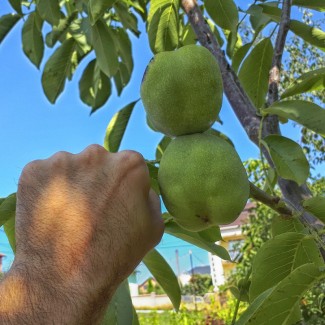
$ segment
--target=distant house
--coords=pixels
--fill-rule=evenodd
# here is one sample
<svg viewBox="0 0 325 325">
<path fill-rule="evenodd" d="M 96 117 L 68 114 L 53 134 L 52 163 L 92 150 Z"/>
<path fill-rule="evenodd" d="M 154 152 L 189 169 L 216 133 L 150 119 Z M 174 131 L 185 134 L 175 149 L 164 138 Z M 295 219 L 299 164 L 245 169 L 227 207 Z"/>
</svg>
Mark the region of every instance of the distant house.
<svg viewBox="0 0 325 325">
<path fill-rule="evenodd" d="M 244 238 L 241 228 L 243 224 L 247 222 L 252 209 L 255 207 L 255 203 L 248 203 L 245 208 L 237 219 L 233 223 L 226 225 L 220 227 L 222 239 L 223 237 L 223 241 L 216 243 L 226 248 L 228 251 L 232 260 L 236 258 L 240 252 L 239 247 Z M 235 267 L 236 265 L 235 263 L 223 260 L 217 256 L 213 255 L 209 253 L 209 258 L 211 269 L 211 274 L 214 287 L 217 292 L 219 286 L 225 283 L 226 278 Z"/>
<path fill-rule="evenodd" d="M 0 253 L 0 272 L 2 272 L 2 259 L 6 256 L 4 254 Z"/>
</svg>

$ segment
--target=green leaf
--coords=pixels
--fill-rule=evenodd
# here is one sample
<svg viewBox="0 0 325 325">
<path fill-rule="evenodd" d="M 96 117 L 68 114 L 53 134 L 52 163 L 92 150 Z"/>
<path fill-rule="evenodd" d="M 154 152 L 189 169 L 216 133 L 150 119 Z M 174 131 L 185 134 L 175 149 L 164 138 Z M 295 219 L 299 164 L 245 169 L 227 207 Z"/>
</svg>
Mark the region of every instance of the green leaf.
<svg viewBox="0 0 325 325">
<path fill-rule="evenodd" d="M 0 17 L 0 45 L 1 43 L 5 37 L 19 20 L 22 17 L 16 14 L 7 14 Z"/>
<path fill-rule="evenodd" d="M 59 2 L 58 0 L 54 0 L 50 1 L 46 0 L 36 0 L 37 10 L 42 19 L 47 21 L 48 22 L 52 25 L 58 25 L 61 17 Z"/>
<path fill-rule="evenodd" d="M 277 7 L 278 3 L 276 2 L 273 3 L 267 4 L 259 4 L 258 6 L 263 9 L 262 10 L 263 15 L 265 15 L 271 19 L 275 22 L 279 23 L 281 19 L 281 9 Z"/>
<path fill-rule="evenodd" d="M 261 6 L 257 5 L 251 5 L 247 11 L 248 14 L 250 14 L 250 22 L 255 32 L 254 36 L 256 37 L 259 32 L 272 21 L 272 19 L 264 14 L 263 13 L 263 9 Z"/>
<path fill-rule="evenodd" d="M 108 9 L 112 8 L 113 5 L 116 0 L 89 0 L 88 5 L 88 11 L 90 20 L 92 25 L 94 25 L 104 14 Z"/>
<path fill-rule="evenodd" d="M 299 6 L 316 10 L 323 12 L 325 11 L 325 7 L 324 0 L 307 0 L 309 1 L 303 0 L 293 0 L 292 3 L 294 5 Z"/>
<path fill-rule="evenodd" d="M 178 312 L 181 300 L 181 291 L 179 285 L 178 280 L 175 274 L 172 269 L 163 257 L 159 254 L 157 250 L 153 249 L 144 257 L 143 261 L 146 266 L 157 281 L 166 293 L 172 302 L 174 307 Z"/>
<path fill-rule="evenodd" d="M 288 89 L 287 88 L 281 96 L 282 99 L 287 97 L 292 96 L 299 94 L 316 90 L 320 90 L 325 88 L 325 68 L 321 68 L 321 69 L 314 70 L 301 75 L 298 79 L 295 80 L 293 84 L 290 85 Z"/>
<path fill-rule="evenodd" d="M 158 166 L 157 168 L 154 164 L 147 162 L 147 166 L 149 171 L 150 183 L 151 188 L 155 191 L 157 195 L 160 195 L 160 191 L 158 181 Z"/>
<path fill-rule="evenodd" d="M 117 324 L 115 325 L 124 324 L 132 324 L 133 320 L 133 307 L 129 289 L 128 282 L 126 279 L 120 285 L 110 301 L 108 308 L 106 312 L 103 320 L 101 324 L 104 325 Z"/>
<path fill-rule="evenodd" d="M 169 144 L 172 140 L 173 139 L 167 136 L 164 136 L 159 143 L 156 149 L 156 155 L 155 153 L 156 160 L 160 160 L 164 152 Z"/>
<path fill-rule="evenodd" d="M 26 20 L 22 29 L 22 38 L 23 50 L 25 54 L 36 67 L 39 68 L 41 61 L 43 57 L 44 49 L 44 45 L 43 38 L 41 30 L 42 29 L 43 21 L 36 11 L 30 13 L 27 20 Z"/>
<path fill-rule="evenodd" d="M 305 229 L 302 223 L 296 218 L 290 218 L 284 217 L 280 215 L 275 215 L 272 220 L 271 228 L 272 232 L 272 236 L 275 237 L 284 233 L 292 232 L 301 233 L 305 233 Z"/>
<path fill-rule="evenodd" d="M 64 88 L 66 78 L 71 76 L 77 64 L 76 41 L 72 38 L 71 38 L 64 41 L 60 47 L 58 47 L 54 53 L 49 59 L 46 63 L 44 69 L 42 76 L 42 84 L 44 92 L 46 96 L 51 103 L 55 103 L 56 100 Z"/>
<path fill-rule="evenodd" d="M 137 36 L 141 35 L 138 29 L 137 19 L 135 15 L 131 12 L 130 11 L 127 5 L 120 1 L 116 1 L 114 5 L 114 8 L 118 16 L 120 21 L 125 29 L 129 29 Z"/>
<path fill-rule="evenodd" d="M 301 147 L 297 143 L 290 139 L 279 135 L 270 135 L 262 140 L 263 145 L 264 145 L 270 154 L 275 166 L 278 175 L 285 179 L 292 180 L 301 185 L 306 181 L 309 175 L 309 165 L 308 161 L 305 156 Z"/>
<path fill-rule="evenodd" d="M 237 7 L 233 0 L 205 0 L 204 2 L 206 10 L 214 22 L 219 26 L 224 29 L 231 31 L 235 31 L 237 27 L 238 21 L 238 12 Z"/>
<path fill-rule="evenodd" d="M 110 79 L 101 71 L 96 63 L 96 58 L 89 63 L 85 69 L 79 82 L 79 89 L 80 97 L 84 103 L 92 107 L 92 112 L 93 112 L 105 104 L 111 93 L 111 86 Z"/>
<path fill-rule="evenodd" d="M 235 73 L 237 73 L 240 66 L 243 60 L 247 54 L 250 49 L 252 45 L 252 43 L 247 43 L 238 49 L 235 53 L 232 58 L 232 67 Z"/>
<path fill-rule="evenodd" d="M 291 20 L 290 23 L 290 30 L 298 36 L 300 37 L 308 43 L 322 50 L 323 51 L 325 51 L 325 32 L 317 28 L 309 26 L 303 23 L 296 20 Z"/>
<path fill-rule="evenodd" d="M 118 150 L 124 134 L 131 115 L 134 107 L 138 100 L 137 100 L 130 103 L 117 112 L 112 118 L 109 123 L 107 127 L 104 142 L 104 146 L 108 151 L 113 152 L 117 152 Z"/>
<path fill-rule="evenodd" d="M 253 261 L 251 284 L 249 293 L 250 297 L 250 301 L 252 301 L 264 291 L 276 285 L 301 265 L 308 263 L 314 263 L 320 267 L 324 264 L 317 245 L 315 241 L 311 236 L 307 236 L 303 234 L 294 232 L 289 232 L 281 234 L 266 242 L 259 250 Z"/>
<path fill-rule="evenodd" d="M 150 7 L 148 17 L 148 22 L 147 29 L 149 40 L 150 47 L 153 53 L 158 53 L 164 51 L 168 51 L 173 50 L 178 47 L 179 33 L 179 0 L 150 0 Z"/>
<path fill-rule="evenodd" d="M 325 197 L 317 196 L 318 197 L 314 197 L 304 200 L 303 202 L 303 206 L 307 211 L 311 213 L 324 223 L 325 223 Z M 0 209 L 1 211 L 1 206 Z"/>
<path fill-rule="evenodd" d="M 3 226 L 5 232 L 12 250 L 13 250 L 14 253 L 16 253 L 16 248 L 15 231 L 15 216 L 14 216 L 10 218 Z"/>
<path fill-rule="evenodd" d="M 91 36 L 92 44 L 94 48 L 96 55 L 98 64 L 101 69 L 108 77 L 112 77 L 116 73 L 118 69 L 118 56 L 116 51 L 114 42 L 113 37 L 114 37 L 109 27 L 102 20 L 98 20 L 91 30 Z"/>
<path fill-rule="evenodd" d="M 225 260 L 231 260 L 229 254 L 225 248 L 221 246 L 206 240 L 200 233 L 192 232 L 186 230 L 182 228 L 170 217 L 165 224 L 165 232 L 176 237 L 188 242 L 209 252 L 220 257 Z M 164 213 L 164 217 L 166 218 L 171 215 Z"/>
<path fill-rule="evenodd" d="M 119 97 L 124 88 L 128 83 L 130 81 L 131 75 L 126 66 L 123 62 L 119 62 L 119 67 L 117 72 L 113 78 L 117 91 Z"/>
<path fill-rule="evenodd" d="M 263 106 L 265 102 L 265 98 L 268 90 L 269 75 L 269 71 L 271 67 L 273 54 L 273 47 L 270 38 L 265 38 L 260 42 L 256 45 L 244 61 L 239 72 L 238 76 L 244 89 L 245 89 L 250 98 L 257 108 L 259 108 Z"/>
<path fill-rule="evenodd" d="M 124 63 L 128 70 L 128 74 L 129 72 L 130 76 L 133 70 L 133 62 L 132 49 L 132 45 L 129 37 L 127 33 L 124 29 L 120 28 L 118 28 L 114 30 L 114 36 L 115 46 L 119 55 Z"/>
<path fill-rule="evenodd" d="M 5 198 L 3 198 L 0 207 L 0 227 L 5 224 L 8 220 L 15 217 L 16 207 L 16 193 L 14 193 Z"/>
<path fill-rule="evenodd" d="M 284 101 L 276 102 L 268 108 L 263 110 L 263 114 L 274 114 L 282 118 L 290 119 L 302 125 L 323 136 L 325 136 L 325 110 L 320 108 L 319 106 L 313 103 L 301 100 L 290 100 Z"/>
<path fill-rule="evenodd" d="M 21 0 L 9 0 L 9 2 L 12 8 L 20 15 L 22 15 Z"/>
<path fill-rule="evenodd" d="M 297 311 L 296 305 L 300 300 L 304 293 L 320 280 L 324 278 L 325 274 L 324 270 L 310 263 L 303 265 L 296 269 L 289 275 L 274 287 L 264 292 L 259 296 L 255 300 L 242 315 L 235 325 L 266 325 L 270 324 L 285 325 L 292 325 L 292 320 L 294 315 Z M 294 323 L 297 321 L 296 318 Z"/>
</svg>

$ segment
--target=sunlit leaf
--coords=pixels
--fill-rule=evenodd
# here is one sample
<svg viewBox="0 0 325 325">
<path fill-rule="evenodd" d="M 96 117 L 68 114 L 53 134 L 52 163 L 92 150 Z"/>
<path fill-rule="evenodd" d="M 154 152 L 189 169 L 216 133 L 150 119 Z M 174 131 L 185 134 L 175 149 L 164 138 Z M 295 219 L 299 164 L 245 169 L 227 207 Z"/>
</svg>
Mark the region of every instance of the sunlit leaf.
<svg viewBox="0 0 325 325">
<path fill-rule="evenodd" d="M 0 17 L 0 45 L 1 43 L 5 37 L 19 20 L 22 17 L 17 14 L 7 14 Z"/>
<path fill-rule="evenodd" d="M 292 3 L 294 5 L 295 5 L 299 6 L 316 10 L 323 12 L 325 11 L 325 5 L 324 0 L 293 0 Z"/>
<path fill-rule="evenodd" d="M 261 108 L 265 104 L 265 99 L 268 89 L 269 75 L 269 71 L 271 67 L 272 60 L 273 54 L 273 47 L 270 38 L 265 38 L 260 42 L 256 45 L 246 58 L 242 64 L 241 68 L 238 75 L 242 85 L 246 91 L 250 98 L 257 108 Z"/>
<path fill-rule="evenodd" d="M 36 11 L 30 13 L 27 20 L 26 20 L 22 29 L 22 38 L 23 50 L 25 54 L 36 67 L 39 68 L 41 61 L 43 57 L 44 49 L 44 45 L 42 33 L 41 28 L 42 30 L 43 21 Z"/>
<path fill-rule="evenodd" d="M 120 144 L 124 135 L 125 131 L 131 115 L 135 105 L 139 101 L 137 100 L 130 103 L 117 112 L 112 118 L 107 127 L 104 142 L 104 146 L 108 151 L 113 152 L 118 152 Z"/>
<path fill-rule="evenodd" d="M 52 31 L 47 34 L 45 40 L 47 46 L 52 47 L 55 45 L 58 40 L 64 41 L 63 37 L 66 33 L 71 23 L 75 20 L 77 16 L 77 12 L 73 12 L 69 17 L 62 15 L 58 24 L 58 25 L 52 27 Z"/>
<path fill-rule="evenodd" d="M 179 0 L 150 0 L 150 7 L 148 17 L 148 23 L 147 28 L 149 40 L 150 47 L 153 53 L 159 53 L 157 52 L 167 51 L 175 49 L 178 45 L 179 37 L 178 39 L 179 27 Z"/>
<path fill-rule="evenodd" d="M 112 33 L 109 27 L 102 20 L 98 20 L 91 30 L 91 36 L 92 44 L 94 48 L 96 55 L 98 64 L 101 69 L 108 77 L 112 77 L 116 73 L 118 69 L 118 56 L 116 51 Z"/>
<path fill-rule="evenodd" d="M 325 110 L 321 108 L 317 105 L 313 103 L 305 101 L 299 100 L 290 100 L 284 101 L 276 102 L 268 108 L 263 110 L 263 114 L 273 114 L 277 115 L 282 118 L 290 119 L 306 127 L 323 136 L 325 136 Z"/>
<path fill-rule="evenodd" d="M 205 0 L 204 2 L 206 10 L 214 22 L 219 26 L 224 29 L 231 31 L 235 31 L 238 23 L 238 12 L 236 4 L 233 0 Z"/>
<path fill-rule="evenodd" d="M 49 59 L 46 63 L 44 69 L 42 76 L 42 84 L 44 92 L 46 96 L 51 103 L 55 103 L 56 100 L 61 93 L 64 89 L 65 81 L 69 76 L 71 76 L 77 64 L 76 42 L 72 37 L 63 42 L 61 46 L 56 49 L 56 50 Z"/>
<path fill-rule="evenodd" d="M 325 197 L 319 196 L 315 197 L 314 197 L 304 200 L 303 202 L 303 206 L 307 211 L 311 213 L 324 223 L 325 223 Z M 0 209 L 1 211 L 1 206 Z"/>
<path fill-rule="evenodd" d="M 309 175 L 309 164 L 307 160 L 301 147 L 297 143 L 290 139 L 279 135 L 270 135 L 263 139 L 262 143 L 263 143 L 270 154 L 278 175 L 286 179 L 292 180 L 301 185 L 306 181 Z"/>
<path fill-rule="evenodd" d="M 300 37 L 308 43 L 316 47 L 317 47 L 323 51 L 325 51 L 325 32 L 317 28 L 310 26 L 307 25 L 299 21 L 295 20 L 291 20 L 290 25 L 290 30 L 298 36 Z"/>
<path fill-rule="evenodd" d="M 299 302 L 304 293 L 316 283 L 325 277 L 325 273 L 324 270 L 310 263 L 301 266 L 296 269 L 274 287 L 265 291 L 253 301 L 253 302 L 241 316 L 235 325 L 267 325 L 271 324 L 284 325 L 292 325 L 292 321 L 294 318 L 294 323 L 298 321 L 294 316 L 297 311 L 297 302 Z"/>
<path fill-rule="evenodd" d="M 175 309 L 178 310 L 180 305 L 181 299 L 181 291 L 179 285 L 178 280 L 175 274 L 172 269 L 163 257 L 159 253 L 157 250 L 153 249 L 144 257 L 143 261 L 146 266 L 159 284 L 161 286 L 172 302 Z"/>
<path fill-rule="evenodd" d="M 93 59 L 87 66 L 83 72 L 82 76 L 79 82 L 79 89 L 80 97 L 84 103 L 92 107 L 92 112 L 93 112 L 105 104 L 111 93 L 111 84 L 110 80 L 99 68 L 96 63 L 96 59 Z"/>
<path fill-rule="evenodd" d="M 325 89 L 325 68 L 321 68 L 316 70 L 305 73 L 295 80 L 294 83 L 289 86 L 284 92 L 281 96 L 281 98 L 284 98 L 311 91 Z"/>
</svg>

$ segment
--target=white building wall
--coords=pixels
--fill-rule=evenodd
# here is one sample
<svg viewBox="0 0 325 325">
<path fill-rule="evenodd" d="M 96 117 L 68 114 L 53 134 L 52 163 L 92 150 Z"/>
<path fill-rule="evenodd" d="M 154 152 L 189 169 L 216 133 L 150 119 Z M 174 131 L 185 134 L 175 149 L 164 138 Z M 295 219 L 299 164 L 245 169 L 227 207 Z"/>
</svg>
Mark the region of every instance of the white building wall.
<svg viewBox="0 0 325 325">
<path fill-rule="evenodd" d="M 226 282 L 225 281 L 224 271 L 222 263 L 222 259 L 219 257 L 210 253 L 209 254 L 209 259 L 211 271 L 211 275 L 215 291 L 218 291 L 218 286 L 222 285 Z M 231 237 L 238 236 L 242 234 L 240 226 L 235 225 L 237 226 L 222 227 L 221 230 L 221 235 L 224 240 L 227 240 L 227 237 Z M 216 242 L 216 244 L 220 244 L 220 242 Z"/>
</svg>

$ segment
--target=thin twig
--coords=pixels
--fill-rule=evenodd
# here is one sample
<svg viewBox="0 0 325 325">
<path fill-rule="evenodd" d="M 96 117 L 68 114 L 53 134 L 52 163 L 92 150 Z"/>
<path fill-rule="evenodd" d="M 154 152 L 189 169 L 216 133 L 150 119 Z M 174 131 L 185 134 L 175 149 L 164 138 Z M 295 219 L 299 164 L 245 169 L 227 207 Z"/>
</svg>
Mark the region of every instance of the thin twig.
<svg viewBox="0 0 325 325">
<path fill-rule="evenodd" d="M 280 197 L 272 196 L 267 193 L 250 182 L 250 197 L 266 205 L 280 214 L 286 216 L 293 216 L 293 212 Z"/>
</svg>

